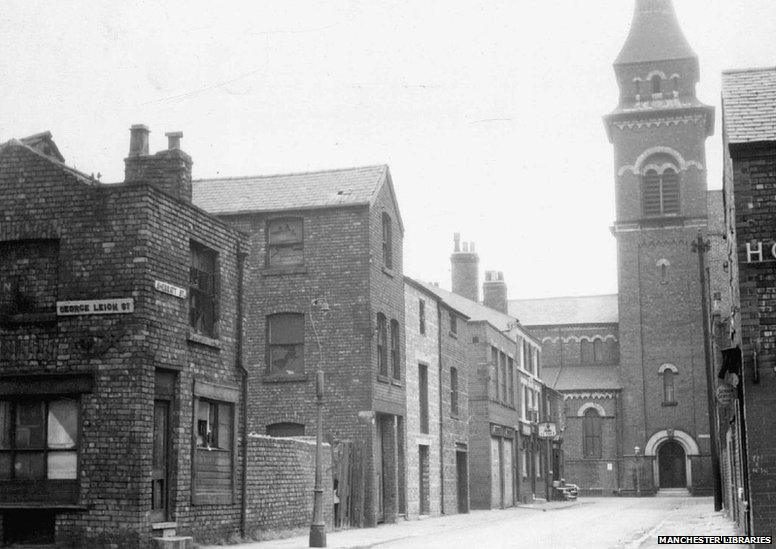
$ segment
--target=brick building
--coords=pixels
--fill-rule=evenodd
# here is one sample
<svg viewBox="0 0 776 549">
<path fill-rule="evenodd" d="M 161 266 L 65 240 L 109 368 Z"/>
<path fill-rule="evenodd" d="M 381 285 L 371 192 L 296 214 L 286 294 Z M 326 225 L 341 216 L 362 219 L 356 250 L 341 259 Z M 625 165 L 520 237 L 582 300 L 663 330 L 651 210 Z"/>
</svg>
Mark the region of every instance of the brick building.
<svg viewBox="0 0 776 549">
<path fill-rule="evenodd" d="M 531 329 L 540 331 L 545 347 L 545 365 L 558 373 L 552 385 L 565 394 L 568 437 L 566 441 L 567 478 L 596 493 L 654 493 L 659 490 L 688 490 L 697 495 L 711 491 L 711 465 L 701 289 L 697 256 L 690 248 L 699 235 L 708 237 L 708 195 L 705 178 L 705 140 L 713 132 L 714 112 L 695 97 L 695 86 L 699 79 L 698 59 L 682 34 L 670 0 L 636 0 L 631 30 L 613 66 L 621 95 L 617 107 L 604 120 L 609 140 L 614 145 L 616 216 L 612 231 L 617 241 L 619 294 L 545 301 L 545 311 L 537 310 L 537 302 L 510 301 L 509 311 Z"/>
<path fill-rule="evenodd" d="M 718 345 L 726 354 L 719 363 L 716 377 L 726 506 L 742 532 L 752 535 L 774 535 L 776 525 L 774 479 L 776 460 L 776 432 L 772 419 L 776 390 L 776 346 L 773 341 L 776 328 L 776 204 L 773 197 L 776 192 L 776 116 L 773 111 L 776 98 L 776 68 L 725 71 L 722 77 L 724 168 L 724 228 L 727 239 L 726 272 L 726 288 L 716 297 Z"/>
<path fill-rule="evenodd" d="M 244 527 L 242 487 L 243 411 L 239 297 L 244 242 L 234 229 L 190 203 L 191 159 L 178 148 L 179 134 L 171 134 L 170 149 L 149 156 L 147 129 L 134 126 L 124 184 L 107 185 L 66 166 L 49 133 L 0 145 L 0 396 L 0 534 L 4 543 L 52 543 L 82 547 L 149 547 L 152 536 L 176 532 L 206 540 L 229 536 Z"/>
<path fill-rule="evenodd" d="M 243 177 L 193 181 L 194 203 L 248 235 L 245 292 L 245 365 L 249 372 L 248 424 L 251 431 L 278 436 L 312 435 L 315 431 L 315 371 L 325 372 L 324 430 L 326 438 L 356 442 L 366 456 L 361 517 L 352 517 L 356 525 L 395 521 L 403 506 L 405 407 L 404 279 L 402 269 L 403 226 L 387 165 L 269 176 Z"/>
<path fill-rule="evenodd" d="M 422 284 L 405 276 L 406 361 L 407 365 L 406 381 L 407 397 L 406 423 L 407 457 L 407 516 L 450 514 L 469 511 L 468 452 L 468 382 L 466 371 L 467 316 L 448 305 Z"/>
</svg>

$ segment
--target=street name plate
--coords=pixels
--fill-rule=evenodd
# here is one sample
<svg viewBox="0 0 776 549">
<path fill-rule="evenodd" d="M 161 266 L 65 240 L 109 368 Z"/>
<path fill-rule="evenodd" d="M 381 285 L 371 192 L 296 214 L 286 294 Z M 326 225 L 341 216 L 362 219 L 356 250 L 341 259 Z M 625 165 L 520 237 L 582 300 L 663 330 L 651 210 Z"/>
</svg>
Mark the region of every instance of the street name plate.
<svg viewBox="0 0 776 549">
<path fill-rule="evenodd" d="M 118 299 L 84 300 L 68 301 L 58 301 L 56 305 L 57 316 L 93 315 L 102 314 L 124 314 L 134 312 L 134 302 L 132 298 L 120 298 Z"/>
<path fill-rule="evenodd" d="M 187 295 L 186 289 L 161 281 L 155 279 L 155 290 L 177 297 L 181 299 L 185 299 Z"/>
</svg>

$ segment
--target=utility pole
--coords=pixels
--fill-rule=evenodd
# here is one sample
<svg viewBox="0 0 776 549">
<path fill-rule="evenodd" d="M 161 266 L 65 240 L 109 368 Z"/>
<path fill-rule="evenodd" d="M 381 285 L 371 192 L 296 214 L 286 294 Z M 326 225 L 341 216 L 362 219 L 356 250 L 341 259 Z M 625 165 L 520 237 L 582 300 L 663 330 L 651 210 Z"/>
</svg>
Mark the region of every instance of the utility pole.
<svg viewBox="0 0 776 549">
<path fill-rule="evenodd" d="M 315 477 L 313 509 L 313 516 L 309 534 L 309 547 L 327 547 L 325 522 L 323 516 L 322 456 L 322 413 L 324 389 L 323 355 L 320 340 L 311 309 L 310 314 L 311 323 L 318 348 L 319 356 L 319 362 L 316 374 L 316 393 L 317 407 L 316 430 Z M 312 301 L 312 307 L 326 314 L 331 309 L 324 298 L 317 298 Z"/>
<path fill-rule="evenodd" d="M 696 241 L 692 243 L 691 248 L 693 252 L 698 254 L 699 268 L 699 279 L 701 287 L 701 293 L 703 324 L 703 340 L 706 376 L 710 443 L 714 496 L 714 506 L 716 512 L 722 509 L 721 481 L 717 446 L 717 426 L 715 410 L 713 366 L 710 348 L 711 341 L 710 336 L 710 325 L 709 302 L 707 290 L 706 264 L 705 255 L 710 248 L 710 243 L 699 234 Z"/>
</svg>

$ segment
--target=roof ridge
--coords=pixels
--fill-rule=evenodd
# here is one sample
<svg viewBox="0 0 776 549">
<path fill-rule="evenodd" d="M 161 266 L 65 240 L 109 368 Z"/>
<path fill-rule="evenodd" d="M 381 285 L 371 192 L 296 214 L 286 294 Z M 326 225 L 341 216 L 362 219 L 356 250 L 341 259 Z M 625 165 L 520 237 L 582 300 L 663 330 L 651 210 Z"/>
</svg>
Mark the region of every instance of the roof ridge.
<svg viewBox="0 0 776 549">
<path fill-rule="evenodd" d="M 722 71 L 722 75 L 729 74 L 751 73 L 758 72 L 765 72 L 769 71 L 772 72 L 776 72 L 776 66 L 771 66 L 767 67 L 752 67 L 744 68 L 726 69 Z"/>
<path fill-rule="evenodd" d="M 199 182 L 220 181 L 235 181 L 262 178 L 271 178 L 318 174 L 349 171 L 362 170 L 368 168 L 380 168 L 383 174 L 388 165 L 384 163 L 380 164 L 375 164 L 356 166 L 344 168 L 334 168 L 319 170 L 312 170 L 297 172 L 293 172 L 277 173 L 261 175 L 228 176 L 224 177 L 202 178 L 192 180 L 193 183 Z"/>
<path fill-rule="evenodd" d="M 563 299 L 577 298 L 596 297 L 603 297 L 618 296 L 617 292 L 614 293 L 600 294 L 569 295 L 561 296 L 546 297 L 530 298 L 526 298 L 508 299 L 508 301 L 538 301 L 542 300 Z"/>
<path fill-rule="evenodd" d="M 10 146 L 15 145 L 22 147 L 43 159 L 70 173 L 78 178 L 83 180 L 83 183 L 91 185 L 99 185 L 102 183 L 89 175 L 54 158 L 23 142 L 22 139 L 12 138 L 3 143 L 0 143 L 0 151 Z"/>
</svg>

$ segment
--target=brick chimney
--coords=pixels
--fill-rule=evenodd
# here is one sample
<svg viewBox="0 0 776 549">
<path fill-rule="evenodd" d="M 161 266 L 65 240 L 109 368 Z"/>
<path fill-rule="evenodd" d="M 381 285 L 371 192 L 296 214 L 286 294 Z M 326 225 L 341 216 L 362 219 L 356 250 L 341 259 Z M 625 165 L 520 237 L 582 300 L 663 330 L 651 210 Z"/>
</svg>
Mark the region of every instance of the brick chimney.
<svg viewBox="0 0 776 549">
<path fill-rule="evenodd" d="M 454 250 L 451 256 L 452 280 L 452 291 L 457 294 L 476 302 L 479 302 L 479 280 L 478 276 L 479 262 L 479 258 L 475 251 L 475 247 L 473 242 L 463 242 L 461 247 L 460 233 L 454 233 Z"/>
<path fill-rule="evenodd" d="M 485 276 L 485 280 L 483 284 L 483 305 L 508 315 L 507 287 L 502 272 L 490 271 L 486 271 Z"/>
<path fill-rule="evenodd" d="M 168 138 L 168 149 L 157 152 L 153 155 L 149 155 L 149 129 L 146 125 L 136 124 L 131 127 L 130 147 L 129 154 L 125 161 L 125 183 L 136 182 L 144 182 L 152 184 L 171 195 L 184 201 L 191 202 L 192 196 L 191 170 L 192 166 L 191 157 L 180 149 L 180 140 L 183 136 L 182 132 L 172 132 L 165 134 Z"/>
</svg>

